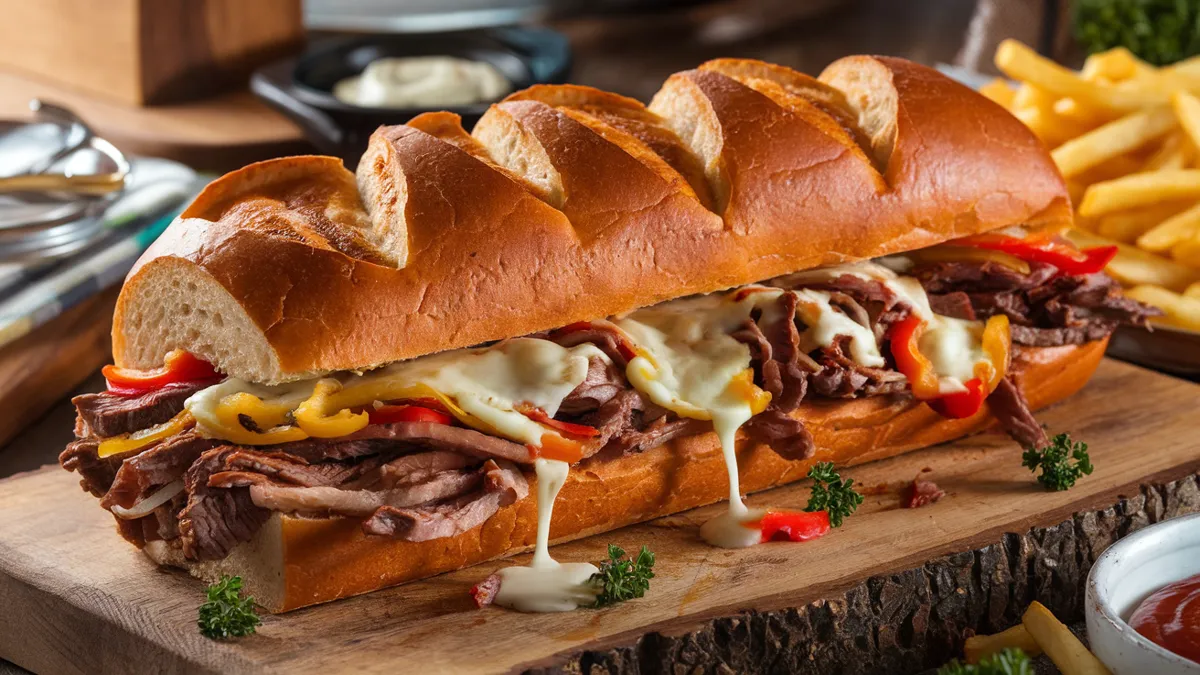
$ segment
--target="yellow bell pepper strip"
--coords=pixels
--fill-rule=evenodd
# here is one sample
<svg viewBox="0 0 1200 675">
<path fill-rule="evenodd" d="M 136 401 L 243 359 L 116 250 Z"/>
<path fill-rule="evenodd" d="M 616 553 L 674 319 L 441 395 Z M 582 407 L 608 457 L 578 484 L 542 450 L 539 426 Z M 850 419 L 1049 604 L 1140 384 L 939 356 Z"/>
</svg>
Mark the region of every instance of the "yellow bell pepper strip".
<svg viewBox="0 0 1200 675">
<path fill-rule="evenodd" d="M 1009 367 L 1011 355 L 1011 341 L 1010 322 L 1006 315 L 1001 314 L 990 317 L 987 321 L 981 339 L 981 349 L 988 357 L 988 361 L 976 365 L 976 375 L 986 384 L 988 392 L 994 391 L 1006 374 Z"/>
<path fill-rule="evenodd" d="M 525 445 L 530 453 L 531 458 L 543 458 L 563 461 L 572 464 L 581 460 L 583 456 L 583 446 L 580 442 L 566 438 L 552 431 L 548 431 L 542 435 L 540 447 L 529 444 Z"/>
<path fill-rule="evenodd" d="M 888 334 L 892 356 L 898 371 L 905 375 L 909 382 L 914 396 L 920 400 L 931 400 L 941 395 L 938 378 L 931 362 L 919 349 L 919 339 L 924 327 L 924 322 L 917 316 L 911 315 L 906 318 L 893 324 L 889 329 Z"/>
<path fill-rule="evenodd" d="M 731 380 L 726 390 L 736 397 L 749 403 L 752 414 L 757 415 L 767 408 L 772 399 L 772 394 L 754 384 L 754 370 L 748 367 Z"/>
<path fill-rule="evenodd" d="M 110 391 L 120 395 L 132 396 L 163 387 L 168 384 L 179 382 L 203 382 L 219 380 L 223 377 L 212 365 L 184 350 L 176 349 L 166 353 L 163 366 L 149 370 L 139 370 L 107 365 L 101 370 Z"/>
<path fill-rule="evenodd" d="M 185 410 L 166 422 L 149 428 L 130 433 L 104 439 L 98 444 L 97 451 L 98 458 L 104 458 L 137 450 L 144 448 L 158 441 L 181 432 L 195 425 L 195 420 L 191 413 Z"/>
<path fill-rule="evenodd" d="M 327 378 L 317 382 L 311 396 L 297 407 L 293 415 L 297 425 L 310 436 L 318 438 L 333 438 L 347 436 L 369 425 L 369 414 L 365 412 L 354 413 L 347 409 L 342 409 L 330 416 L 327 411 L 328 399 L 343 388 L 337 380 Z"/>
<path fill-rule="evenodd" d="M 201 428 L 203 434 L 238 444 L 256 446 L 296 441 L 308 438 L 308 434 L 298 427 L 286 424 L 290 410 L 287 406 L 267 404 L 252 394 L 241 392 L 224 397 L 216 407 L 215 416 L 221 425 L 219 429 Z M 249 430 L 243 422 L 243 416 L 248 417 L 256 426 L 266 431 Z"/>
</svg>

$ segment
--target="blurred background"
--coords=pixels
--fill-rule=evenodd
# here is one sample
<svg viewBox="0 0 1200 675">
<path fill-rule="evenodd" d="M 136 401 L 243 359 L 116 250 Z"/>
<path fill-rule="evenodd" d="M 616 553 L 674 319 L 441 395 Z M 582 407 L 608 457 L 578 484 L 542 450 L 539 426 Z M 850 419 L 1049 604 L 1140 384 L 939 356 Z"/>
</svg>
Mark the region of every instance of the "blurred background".
<svg viewBox="0 0 1200 675">
<path fill-rule="evenodd" d="M 854 53 L 897 54 L 942 69 L 1008 106 L 1053 148 L 1111 123 L 1133 109 L 1086 107 L 1089 100 L 1040 64 L 1032 84 L 1011 71 L 997 82 L 996 49 L 1008 37 L 1070 70 L 1089 86 L 1127 87 L 1120 81 L 1190 57 L 1200 50 L 1200 14 L 1193 0 L 326 0 L 38 0 L 0 0 L 0 362 L 0 476 L 50 463 L 71 435 L 71 393 L 104 386 L 96 371 L 109 357 L 109 331 L 117 287 L 135 260 L 212 175 L 269 157 L 313 151 L 337 155 L 353 168 L 370 132 L 378 125 L 400 123 L 423 110 L 450 108 L 471 124 L 493 100 L 531 84 L 565 82 L 589 85 L 648 101 L 668 75 L 716 57 L 758 58 L 817 75 L 832 60 Z M 1175 136 L 1183 159 L 1167 168 L 1191 169 L 1196 159 L 1185 118 L 1137 146 L 1111 148 L 1081 170 L 1072 190 L 1114 178 L 1114 157 L 1141 171 L 1151 152 Z M 1196 270 L 1159 250 L 1164 265 L 1181 265 L 1168 281 L 1130 277 L 1128 283 L 1161 286 L 1185 301 Z M 1132 249 L 1139 232 L 1125 229 L 1112 237 Z M 1089 53 L 1108 54 L 1105 69 L 1089 67 Z M 1133 64 L 1123 76 L 1114 69 L 1115 53 Z M 1194 341 L 1171 351 L 1195 355 Z M 1162 367 L 1196 374 L 1178 363 Z"/>
</svg>

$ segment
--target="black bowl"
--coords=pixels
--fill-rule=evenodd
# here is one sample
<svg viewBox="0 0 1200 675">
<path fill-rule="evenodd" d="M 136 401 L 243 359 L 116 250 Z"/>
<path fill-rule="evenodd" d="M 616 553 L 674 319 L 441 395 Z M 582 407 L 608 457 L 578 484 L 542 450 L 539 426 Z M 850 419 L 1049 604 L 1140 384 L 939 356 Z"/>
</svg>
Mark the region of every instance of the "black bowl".
<svg viewBox="0 0 1200 675">
<path fill-rule="evenodd" d="M 265 66 L 251 77 L 251 88 L 259 97 L 298 123 L 315 146 L 323 152 L 341 157 L 350 169 L 354 168 L 366 147 L 370 135 L 378 126 L 402 123 L 429 109 L 421 108 L 385 108 L 358 106 L 340 101 L 331 94 L 335 84 L 345 78 L 359 74 L 373 61 L 386 57 L 445 55 L 490 63 L 508 78 L 515 90 L 541 83 L 560 83 L 565 81 L 570 65 L 570 48 L 565 36 L 552 30 L 529 28 L 504 28 L 472 32 L 373 37 L 327 41 L 314 46 L 300 56 Z M 470 130 L 493 101 L 443 108 L 462 116 L 464 127 Z"/>
</svg>

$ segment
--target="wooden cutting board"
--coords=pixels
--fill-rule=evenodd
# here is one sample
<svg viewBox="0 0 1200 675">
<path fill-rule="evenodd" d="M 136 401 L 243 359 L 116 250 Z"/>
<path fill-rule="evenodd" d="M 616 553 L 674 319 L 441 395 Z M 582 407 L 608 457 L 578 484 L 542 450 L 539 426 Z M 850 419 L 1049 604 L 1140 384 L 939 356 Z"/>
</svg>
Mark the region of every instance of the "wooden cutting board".
<svg viewBox="0 0 1200 675">
<path fill-rule="evenodd" d="M 1089 443 L 1096 470 L 1069 492 L 1046 493 L 1020 465 L 1020 449 L 998 433 L 987 433 L 949 445 L 851 469 L 847 472 L 866 486 L 886 485 L 842 528 L 821 539 L 803 544 L 775 544 L 734 551 L 707 547 L 697 537 L 697 526 L 721 507 L 710 507 L 556 547 L 561 560 L 599 560 L 610 541 L 631 549 L 646 543 L 658 554 L 657 576 L 647 598 L 612 608 L 553 615 L 523 615 L 495 608 L 475 610 L 466 591 L 503 563 L 492 563 L 360 597 L 265 619 L 257 635 L 227 644 L 202 639 L 194 625 L 203 587 L 182 573 L 160 572 L 116 535 L 109 516 L 77 488 L 75 477 L 54 467 L 0 481 L 0 604 L 4 614 L 0 656 L 35 671 L 103 673 L 152 672 L 505 672 L 553 662 L 559 654 L 630 643 L 651 629 L 671 634 L 741 610 L 795 607 L 830 596 L 868 576 L 911 568 L 933 557 L 971 549 L 1009 533 L 1058 522 L 1077 511 L 1115 502 L 1119 495 L 1136 493 L 1139 483 L 1192 473 L 1200 468 L 1200 441 L 1195 423 L 1200 386 L 1107 360 L 1084 392 L 1038 416 L 1054 432 L 1068 430 Z M 949 494 L 940 502 L 916 511 L 899 508 L 898 488 L 924 469 Z M 799 508 L 807 501 L 807 485 L 793 485 L 750 498 L 750 503 Z"/>
</svg>

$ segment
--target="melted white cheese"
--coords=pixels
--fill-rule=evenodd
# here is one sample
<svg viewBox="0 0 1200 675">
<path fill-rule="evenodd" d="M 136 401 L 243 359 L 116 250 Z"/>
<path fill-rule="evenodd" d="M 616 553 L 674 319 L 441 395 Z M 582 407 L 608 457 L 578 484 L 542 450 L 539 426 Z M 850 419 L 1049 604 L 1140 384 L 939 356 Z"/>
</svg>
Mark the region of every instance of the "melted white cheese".
<svg viewBox="0 0 1200 675">
<path fill-rule="evenodd" d="M 336 396 L 342 407 L 366 406 L 376 400 L 382 401 L 423 395 L 417 387 L 428 387 L 453 399 L 464 411 L 481 420 L 503 437 L 539 447 L 545 428 L 514 409 L 519 404 L 528 404 L 542 409 L 550 416 L 555 415 L 564 398 L 585 379 L 590 358 L 609 359 L 594 345 L 587 342 L 567 349 L 549 341 L 532 338 L 518 338 L 485 349 L 452 351 L 397 363 L 360 375 L 344 375 L 339 378 L 343 388 Z M 220 423 L 215 412 L 221 400 L 230 394 L 247 392 L 259 397 L 268 405 L 293 409 L 313 394 L 315 379 L 267 388 L 232 378 L 191 396 L 185 405 L 202 427 L 219 436 Z"/>
<path fill-rule="evenodd" d="M 538 458 L 535 463 L 537 478 L 537 536 L 533 558 L 528 566 L 515 566 L 502 569 L 498 573 L 501 579 L 500 587 L 494 599 L 495 604 L 524 612 L 558 612 L 574 610 L 580 606 L 593 604 L 599 589 L 588 580 L 600 570 L 590 563 L 559 563 L 549 554 L 549 532 L 554 502 L 569 473 L 569 466 L 566 462 Z"/>
</svg>

